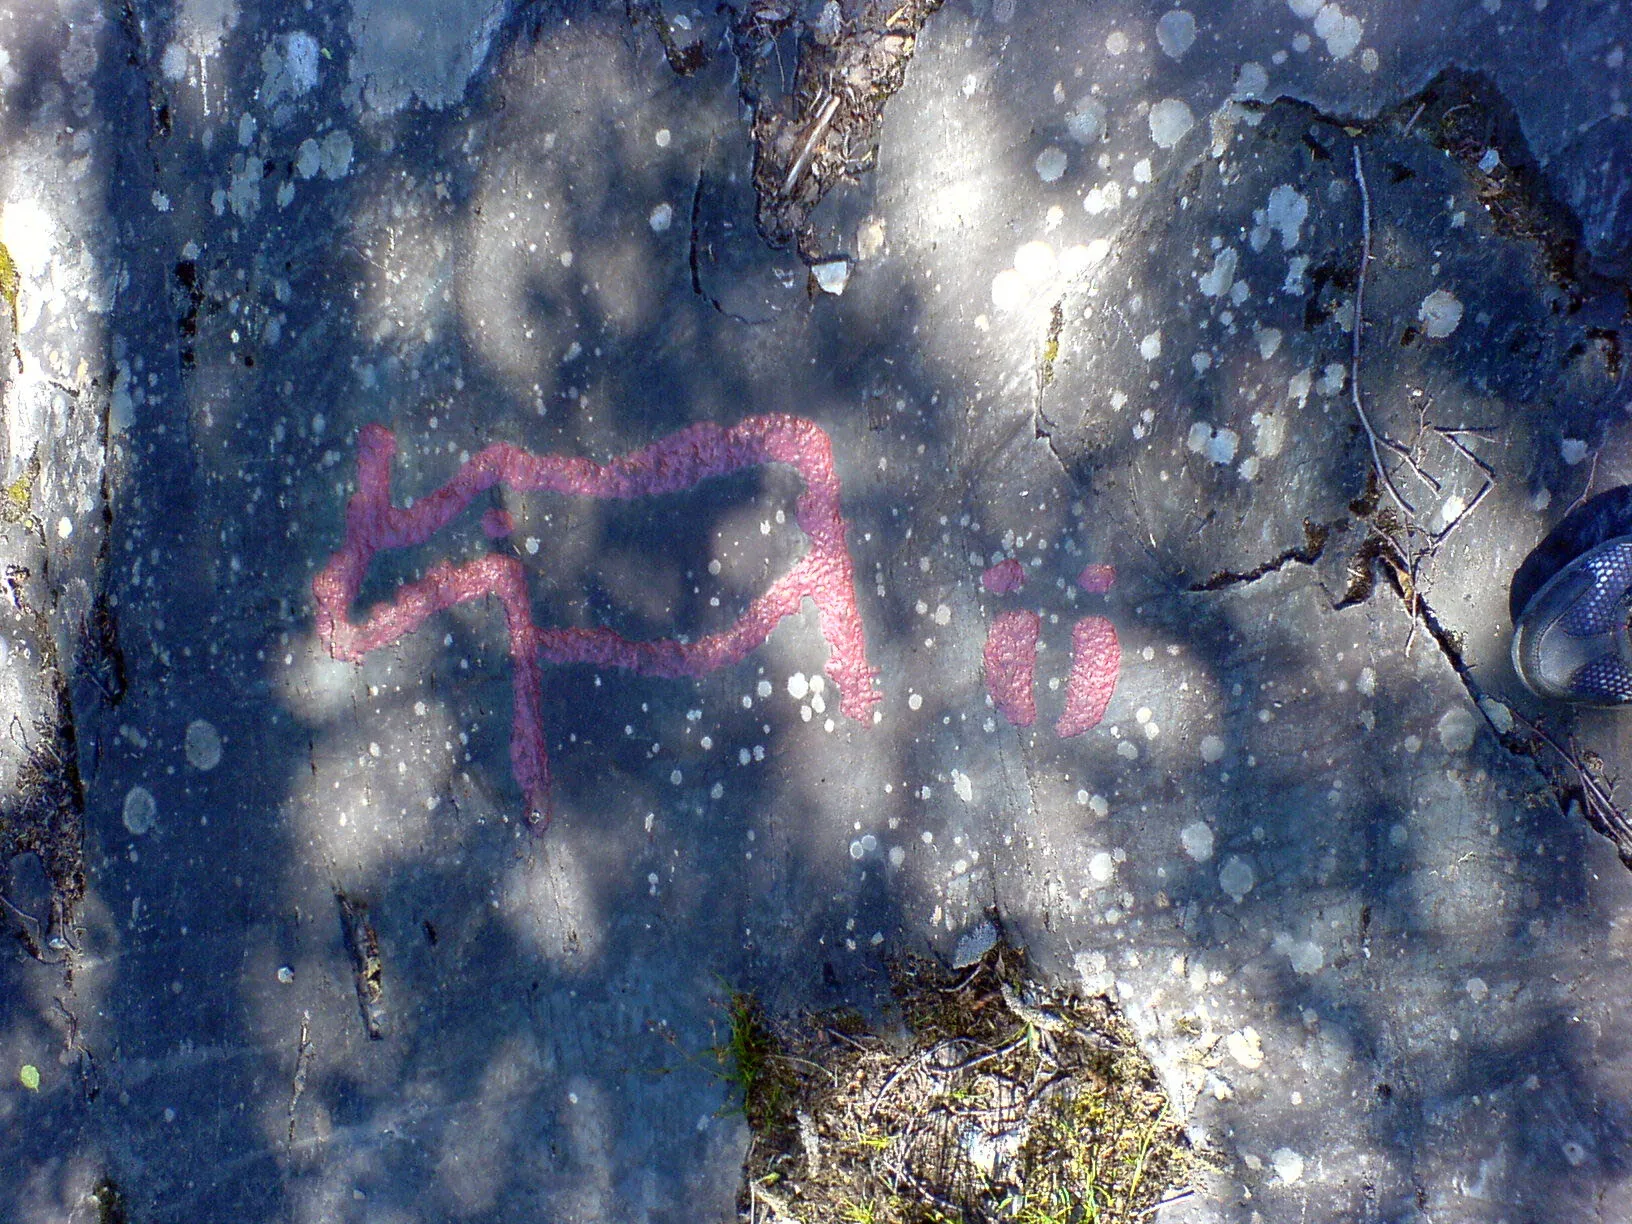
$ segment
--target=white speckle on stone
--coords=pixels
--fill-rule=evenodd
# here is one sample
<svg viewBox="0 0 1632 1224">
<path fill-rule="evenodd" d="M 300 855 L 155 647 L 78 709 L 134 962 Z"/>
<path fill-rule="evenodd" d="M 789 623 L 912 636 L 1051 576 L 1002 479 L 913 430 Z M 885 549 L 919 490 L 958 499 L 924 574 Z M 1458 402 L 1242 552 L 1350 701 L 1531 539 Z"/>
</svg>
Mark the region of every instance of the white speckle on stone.
<svg viewBox="0 0 1632 1224">
<path fill-rule="evenodd" d="M 1078 100 L 1075 106 L 1065 117 L 1068 135 L 1076 142 L 1085 145 L 1094 143 L 1102 138 L 1106 131 L 1107 110 L 1104 104 L 1092 96 L 1084 96 Z"/>
<path fill-rule="evenodd" d="M 1254 869 L 1247 859 L 1239 855 L 1232 855 L 1224 863 L 1219 875 L 1220 888 L 1238 904 L 1255 888 L 1256 880 Z"/>
<path fill-rule="evenodd" d="M 1483 1003 L 1489 995 L 1489 988 L 1487 984 L 1482 978 L 1476 976 L 1468 979 L 1464 987 L 1470 999 L 1476 1004 Z"/>
<path fill-rule="evenodd" d="M 1153 361 L 1160 356 L 1162 349 L 1162 332 L 1158 329 L 1146 335 L 1140 342 L 1139 351 L 1145 361 Z"/>
<path fill-rule="evenodd" d="M 311 179 L 318 173 L 322 163 L 321 147 L 315 139 L 307 138 L 298 147 L 295 160 L 295 172 L 303 179 Z"/>
<path fill-rule="evenodd" d="M 1107 799 L 1103 795 L 1095 793 L 1089 797 L 1087 803 L 1090 810 L 1097 817 L 1103 819 L 1108 815 L 1109 807 Z"/>
<path fill-rule="evenodd" d="M 1254 428 L 1254 450 L 1265 458 L 1274 458 L 1280 454 L 1284 445 L 1286 429 L 1286 418 L 1280 414 L 1267 412 L 1253 413 L 1252 421 Z"/>
<path fill-rule="evenodd" d="M 1573 1167 L 1578 1167 L 1584 1163 L 1587 1155 L 1586 1150 L 1581 1143 L 1572 1140 L 1563 1142 L 1561 1149 L 1567 1163 Z"/>
<path fill-rule="evenodd" d="M 1288 6 L 1294 15 L 1307 20 L 1314 17 L 1321 9 L 1326 0 L 1288 0 Z"/>
<path fill-rule="evenodd" d="M 1309 210 L 1308 198 L 1286 183 L 1273 188 L 1269 196 L 1264 218 L 1269 229 L 1279 233 L 1283 249 L 1289 250 L 1297 246 L 1301 237 L 1301 226 L 1307 218 Z"/>
<path fill-rule="evenodd" d="M 1486 149 L 1477 163 L 1478 169 L 1485 173 L 1489 174 L 1502 164 L 1498 150 L 1492 147 Z"/>
<path fill-rule="evenodd" d="M 963 802 L 971 803 L 974 797 L 972 781 L 967 775 L 954 769 L 951 775 L 954 791 Z"/>
<path fill-rule="evenodd" d="M 123 822 L 129 832 L 138 836 L 147 834 L 155 827 L 157 807 L 155 798 L 147 788 L 137 785 L 128 791 L 123 803 L 122 816 Z"/>
<path fill-rule="evenodd" d="M 1377 679 L 1375 671 L 1371 666 L 1362 667 L 1356 682 L 1356 687 L 1361 694 L 1369 698 L 1375 696 L 1377 689 Z"/>
<path fill-rule="evenodd" d="M 1114 56 L 1120 56 L 1128 50 L 1130 43 L 1128 37 L 1123 31 L 1113 31 L 1107 36 L 1105 45 L 1108 52 Z"/>
<path fill-rule="evenodd" d="M 1266 360 L 1272 357 L 1279 348 L 1283 338 L 1283 334 L 1279 328 L 1263 328 L 1255 331 L 1254 335 L 1257 343 L 1261 358 Z"/>
<path fill-rule="evenodd" d="M 818 286 L 826 293 L 837 297 L 843 293 L 848 281 L 850 267 L 848 259 L 841 258 L 822 262 L 812 266 L 811 272 Z"/>
<path fill-rule="evenodd" d="M 1002 270 L 994 276 L 991 286 L 991 296 L 993 304 L 1000 310 L 1009 311 L 1017 309 L 1025 304 L 1030 294 L 1024 279 L 1019 272 L 1012 268 Z"/>
<path fill-rule="evenodd" d="M 71 537 L 74 529 L 72 519 L 65 515 L 60 517 L 56 525 L 56 534 L 60 540 L 65 540 Z"/>
<path fill-rule="evenodd" d="M 1588 454 L 1588 448 L 1585 441 L 1571 438 L 1562 438 L 1560 444 L 1560 450 L 1561 456 L 1568 466 L 1575 466 L 1582 462 Z"/>
<path fill-rule="evenodd" d="M 1132 760 L 1139 758 L 1139 750 L 1136 744 L 1129 740 L 1124 740 L 1117 745 L 1117 755 L 1125 759 Z"/>
<path fill-rule="evenodd" d="M 1238 450 L 1239 437 L 1235 431 L 1226 428 L 1217 430 L 1207 444 L 1206 451 L 1207 458 L 1215 464 L 1226 465 L 1232 462 Z"/>
<path fill-rule="evenodd" d="M 1181 830 L 1180 839 L 1185 852 L 1194 862 L 1206 862 L 1212 857 L 1215 841 L 1213 830 L 1204 821 L 1199 820 L 1189 823 Z"/>
<path fill-rule="evenodd" d="M 1016 250 L 1013 267 L 1029 286 L 1035 287 L 1045 284 L 1055 276 L 1058 264 L 1056 255 L 1050 244 L 1041 240 L 1033 240 L 1022 245 Z"/>
<path fill-rule="evenodd" d="M 1424 333 L 1430 338 L 1444 338 L 1455 332 L 1463 317 L 1463 305 L 1450 291 L 1439 289 L 1428 294 L 1420 304 L 1418 317 L 1423 326 Z"/>
<path fill-rule="evenodd" d="M 342 179 L 349 173 L 354 151 L 353 140 L 349 133 L 342 129 L 335 129 L 325 135 L 320 145 L 320 168 L 324 177 L 334 180 Z"/>
<path fill-rule="evenodd" d="M 1107 852 L 1101 851 L 1094 854 L 1090 859 L 1088 868 L 1091 878 L 1096 882 L 1102 884 L 1110 882 L 1114 876 L 1115 868 L 1115 862 L 1111 854 Z"/>
<path fill-rule="evenodd" d="M 795 672 L 789 678 L 786 685 L 787 694 L 797 701 L 803 701 L 810 691 L 809 681 L 803 672 Z"/>
<path fill-rule="evenodd" d="M 1508 706 L 1493 697 L 1484 696 L 1479 699 L 1480 707 L 1496 731 L 1503 735 L 1509 734 L 1515 725 L 1512 712 Z"/>
<path fill-rule="evenodd" d="M 220 763 L 222 756 L 222 742 L 219 733 L 213 724 L 206 720 L 198 719 L 189 723 L 185 731 L 184 746 L 186 759 L 192 767 L 203 772 L 211 771 Z"/>
<path fill-rule="evenodd" d="M 1279 1148 L 1271 1155 L 1271 1165 L 1279 1181 L 1287 1185 L 1294 1185 L 1301 1181 L 1304 1171 L 1304 1158 L 1294 1150 L 1287 1148 Z"/>
<path fill-rule="evenodd" d="M 278 968 L 276 972 L 276 977 L 279 983 L 286 985 L 293 983 L 295 976 L 293 969 L 287 965 L 283 965 Z"/>
<path fill-rule="evenodd" d="M 1249 60 L 1238 68 L 1231 96 L 1237 101 L 1254 100 L 1267 100 L 1269 77 L 1262 65 Z"/>
<path fill-rule="evenodd" d="M 1043 183 L 1053 183 L 1060 179 L 1069 164 L 1065 151 L 1055 146 L 1048 146 L 1038 154 L 1034 164 L 1036 172 Z"/>
<path fill-rule="evenodd" d="M 1261 1044 L 1260 1036 L 1254 1027 L 1247 1026 L 1242 1029 L 1231 1033 L 1227 1037 L 1225 1043 L 1227 1051 L 1235 1062 L 1246 1070 L 1255 1070 L 1262 1066 L 1265 1059 Z"/>
<path fill-rule="evenodd" d="M 1200 278 L 1199 285 L 1200 291 L 1207 297 L 1220 297 L 1228 293 L 1234 280 L 1239 257 L 1235 248 L 1227 246 L 1215 256 L 1212 268 Z"/>
<path fill-rule="evenodd" d="M 1460 495 L 1452 494 L 1446 498 L 1439 511 L 1438 515 L 1442 529 L 1448 527 L 1457 521 L 1466 510 L 1466 502 Z"/>
<path fill-rule="evenodd" d="M 1167 98 L 1155 104 L 1149 114 L 1149 126 L 1152 138 L 1158 147 L 1165 149 L 1174 147 L 1194 127 L 1194 117 L 1190 107 L 1181 99 Z"/>
<path fill-rule="evenodd" d="M 1175 60 L 1182 58 L 1196 40 L 1196 22 L 1194 16 L 1186 10 L 1174 9 L 1164 14 L 1157 22 L 1157 39 L 1164 53 Z"/>
<path fill-rule="evenodd" d="M 655 206 L 649 214 L 648 219 L 649 226 L 654 233 L 662 233 L 668 230 L 672 222 L 673 216 L 673 208 L 669 203 L 663 202 Z"/>
<path fill-rule="evenodd" d="M 1470 711 L 1461 707 L 1453 707 L 1444 713 L 1437 724 L 1436 733 L 1444 749 L 1448 752 L 1456 753 L 1465 751 L 1472 745 L 1475 735 L 1475 720 Z"/>
<path fill-rule="evenodd" d="M 1325 42 L 1328 53 L 1335 60 L 1344 60 L 1357 49 L 1363 35 L 1363 25 L 1357 17 L 1344 14 L 1337 3 L 1327 3 L 1319 10 L 1314 21 L 1314 32 Z"/>
<path fill-rule="evenodd" d="M 1330 362 L 1324 368 L 1321 376 L 1315 385 L 1316 392 L 1324 396 L 1334 396 L 1342 391 L 1347 381 L 1347 368 L 1342 362 Z"/>
<path fill-rule="evenodd" d="M 188 65 L 188 53 L 184 44 L 179 40 L 168 43 L 161 57 L 161 71 L 165 79 L 173 83 L 181 81 L 186 74 Z"/>
<path fill-rule="evenodd" d="M 1225 750 L 1224 741 L 1218 736 L 1210 734 L 1203 737 L 1200 746 L 1201 757 L 1206 763 L 1215 763 L 1224 757 Z"/>
<path fill-rule="evenodd" d="M 957 969 L 965 968 L 978 962 L 998 942 L 998 931 L 994 924 L 987 921 L 971 929 L 961 936 L 955 948 L 953 959 L 953 967 Z"/>
<path fill-rule="evenodd" d="M 303 31 L 297 31 L 290 34 L 285 43 L 283 58 L 286 64 L 292 93 L 297 96 L 309 91 L 317 85 L 318 77 L 319 45 L 312 35 Z"/>
<path fill-rule="evenodd" d="M 1293 970 L 1300 975 L 1311 975 L 1323 969 L 1325 964 L 1323 947 L 1313 941 L 1296 939 L 1283 934 L 1275 937 L 1273 947 L 1276 952 L 1287 956 Z"/>
</svg>

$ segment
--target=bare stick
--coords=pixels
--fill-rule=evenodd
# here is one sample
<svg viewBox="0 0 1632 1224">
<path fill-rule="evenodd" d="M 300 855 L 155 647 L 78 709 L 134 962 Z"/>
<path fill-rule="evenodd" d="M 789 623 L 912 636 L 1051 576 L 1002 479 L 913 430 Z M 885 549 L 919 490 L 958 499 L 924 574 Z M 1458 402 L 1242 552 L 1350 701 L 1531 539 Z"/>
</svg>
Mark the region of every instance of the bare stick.
<svg viewBox="0 0 1632 1224">
<path fill-rule="evenodd" d="M 1414 518 L 1414 509 L 1401 495 L 1382 460 L 1379 436 L 1373 427 L 1363 405 L 1360 393 L 1359 380 L 1365 282 L 1371 253 L 1371 211 L 1369 189 L 1364 175 L 1360 151 L 1357 143 L 1353 148 L 1354 175 L 1361 199 L 1362 248 L 1356 287 L 1352 336 L 1350 382 L 1352 404 L 1367 436 L 1375 470 L 1389 495 L 1407 519 Z"/>
</svg>

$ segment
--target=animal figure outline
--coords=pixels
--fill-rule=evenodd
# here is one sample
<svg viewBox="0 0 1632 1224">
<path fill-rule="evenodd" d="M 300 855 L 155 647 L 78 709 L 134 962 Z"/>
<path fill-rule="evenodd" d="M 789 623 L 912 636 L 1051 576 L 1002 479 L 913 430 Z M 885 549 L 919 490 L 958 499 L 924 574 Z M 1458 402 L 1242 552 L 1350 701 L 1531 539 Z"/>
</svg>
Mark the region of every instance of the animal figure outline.
<svg viewBox="0 0 1632 1224">
<path fill-rule="evenodd" d="M 551 818 L 551 776 L 544 729 L 541 662 L 618 667 L 646 676 L 692 679 L 743 660 L 809 597 L 818 609 L 820 631 L 831 651 L 824 671 L 840 688 L 842 713 L 865 725 L 881 694 L 875 686 L 878 671 L 868 662 L 830 438 L 820 426 L 805 418 L 778 413 L 750 416 L 732 427 L 700 422 L 603 464 L 586 458 L 530 452 L 509 443 L 493 443 L 465 462 L 445 484 L 407 508 L 391 502 L 391 464 L 397 449 L 395 433 L 379 423 L 365 425 L 358 436 L 357 489 L 347 504 L 344 543 L 312 581 L 317 635 L 332 657 L 354 663 L 410 634 L 434 615 L 465 602 L 494 595 L 503 606 L 513 669 L 512 772 L 528 803 L 527 823 L 541 834 Z M 517 557 L 495 551 L 458 566 L 444 558 L 355 623 L 350 614 L 376 552 L 421 545 L 454 520 L 480 493 L 499 485 L 518 492 L 542 491 L 622 501 L 686 491 L 706 480 L 772 462 L 792 466 L 806 485 L 796 502 L 795 520 L 810 542 L 806 555 L 754 600 L 728 628 L 690 643 L 668 638 L 634 642 L 604 627 L 549 628 L 534 623 L 524 564 Z M 500 538 L 511 530 L 507 514 L 489 511 L 481 524 L 489 537 Z"/>
</svg>

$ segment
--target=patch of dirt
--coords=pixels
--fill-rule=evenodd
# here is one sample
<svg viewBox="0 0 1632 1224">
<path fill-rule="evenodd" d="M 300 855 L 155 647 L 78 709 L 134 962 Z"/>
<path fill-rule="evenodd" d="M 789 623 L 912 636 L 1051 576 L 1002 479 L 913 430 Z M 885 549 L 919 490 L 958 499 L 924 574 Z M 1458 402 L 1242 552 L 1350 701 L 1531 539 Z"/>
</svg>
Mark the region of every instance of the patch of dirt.
<svg viewBox="0 0 1632 1224">
<path fill-rule="evenodd" d="M 751 998 L 737 994 L 730 1003 L 730 1040 L 718 1053 L 731 1064 L 753 1136 L 739 1199 L 739 1218 L 750 1223 L 849 1221 L 855 1224 L 1065 1224 L 1081 1220 L 1107 1224 L 1146 1219 L 1157 1204 L 1178 1198 L 1195 1160 L 1148 1061 L 1137 1051 L 1131 1032 L 1107 1000 L 1047 996 L 1026 980 L 1023 954 L 999 944 L 976 965 L 954 972 L 921 958 L 905 957 L 890 967 L 899 1031 L 873 1033 L 853 1014 L 820 1015 L 796 1024 L 772 1024 Z"/>
<path fill-rule="evenodd" d="M 795 245 L 807 263 L 823 257 L 812 243 L 808 218 L 832 186 L 844 178 L 857 178 L 875 166 L 884 104 L 902 87 L 920 29 L 942 0 L 867 0 L 851 7 L 829 0 L 812 24 L 799 30 L 790 0 L 750 0 L 733 21 L 733 41 L 740 67 L 742 99 L 753 108 L 753 182 L 758 198 L 757 223 L 761 236 L 775 249 Z M 780 49 L 795 28 L 797 52 L 791 85 L 787 80 Z"/>
</svg>

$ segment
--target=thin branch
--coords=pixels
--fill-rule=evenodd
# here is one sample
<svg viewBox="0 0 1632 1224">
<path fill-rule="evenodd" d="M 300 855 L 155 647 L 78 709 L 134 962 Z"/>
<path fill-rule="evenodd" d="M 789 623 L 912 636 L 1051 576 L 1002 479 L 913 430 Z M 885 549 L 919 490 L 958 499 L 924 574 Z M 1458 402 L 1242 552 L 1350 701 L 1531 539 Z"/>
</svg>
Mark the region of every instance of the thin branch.
<svg viewBox="0 0 1632 1224">
<path fill-rule="evenodd" d="M 1356 287 L 1352 333 L 1350 385 L 1353 406 L 1367 436 L 1375 470 L 1393 501 L 1408 520 L 1414 517 L 1415 510 L 1400 493 L 1382 460 L 1380 440 L 1368 417 L 1361 398 L 1359 382 L 1364 296 L 1367 269 L 1371 255 L 1371 210 L 1369 190 L 1364 173 L 1360 151 L 1357 143 L 1353 148 L 1354 174 L 1362 204 L 1361 227 L 1362 248 Z"/>
</svg>

